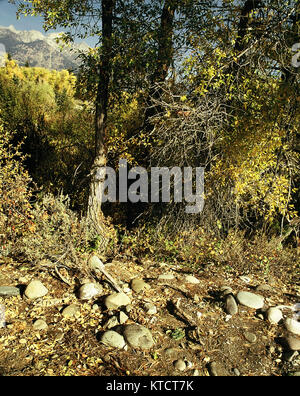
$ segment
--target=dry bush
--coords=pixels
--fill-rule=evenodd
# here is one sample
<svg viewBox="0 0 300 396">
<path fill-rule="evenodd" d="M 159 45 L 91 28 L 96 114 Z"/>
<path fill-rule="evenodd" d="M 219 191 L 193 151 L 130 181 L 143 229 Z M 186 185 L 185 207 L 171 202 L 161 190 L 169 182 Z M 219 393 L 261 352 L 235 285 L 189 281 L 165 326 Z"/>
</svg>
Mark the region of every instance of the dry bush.
<svg viewBox="0 0 300 396">
<path fill-rule="evenodd" d="M 23 167 L 23 158 L 19 150 L 21 146 L 14 147 L 12 143 L 12 135 L 5 131 L 0 122 L 0 212 L 0 255 L 6 256 L 10 248 L 15 242 L 18 237 L 28 230 L 31 224 L 31 207 L 29 202 L 30 194 L 29 184 L 31 180 L 28 174 Z"/>
<path fill-rule="evenodd" d="M 19 238 L 14 247 L 14 255 L 18 255 L 36 265 L 47 262 L 48 267 L 52 268 L 56 265 L 63 265 L 76 271 L 80 271 L 84 270 L 87 256 L 93 251 L 99 254 L 103 254 L 107 251 L 109 242 L 113 239 L 113 232 L 107 225 L 105 235 L 95 235 L 90 232 L 90 227 L 86 218 L 80 219 L 78 215 L 69 208 L 69 198 L 63 195 L 55 197 L 51 194 L 47 194 L 33 206 L 32 213 L 33 226 L 31 228 L 30 232 Z"/>
</svg>

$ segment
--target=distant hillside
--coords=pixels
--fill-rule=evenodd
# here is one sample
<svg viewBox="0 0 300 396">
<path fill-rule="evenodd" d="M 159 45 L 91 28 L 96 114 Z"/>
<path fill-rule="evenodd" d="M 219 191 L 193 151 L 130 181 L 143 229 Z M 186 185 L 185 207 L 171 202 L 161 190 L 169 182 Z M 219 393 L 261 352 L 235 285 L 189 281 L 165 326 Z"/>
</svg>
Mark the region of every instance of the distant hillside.
<svg viewBox="0 0 300 396">
<path fill-rule="evenodd" d="M 57 70 L 68 69 L 77 70 L 79 63 L 77 57 L 78 52 L 67 49 L 61 51 L 56 41 L 57 34 L 53 34 L 45 35 L 38 31 L 17 31 L 12 25 L 8 27 L 0 26 L 0 42 L 1 48 L 5 47 L 7 53 L 11 55 L 13 59 L 17 60 L 20 66 L 24 65 L 28 62 L 31 67 L 43 67 Z M 73 49 L 86 51 L 89 47 L 84 43 L 74 45 Z M 3 56 L 0 62 L 3 62 Z"/>
</svg>

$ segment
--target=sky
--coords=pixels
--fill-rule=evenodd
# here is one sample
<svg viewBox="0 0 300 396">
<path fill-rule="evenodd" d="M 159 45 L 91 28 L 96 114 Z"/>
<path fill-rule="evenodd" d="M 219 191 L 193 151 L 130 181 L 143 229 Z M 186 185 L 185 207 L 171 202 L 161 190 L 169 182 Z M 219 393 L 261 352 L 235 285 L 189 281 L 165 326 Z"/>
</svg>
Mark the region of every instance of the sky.
<svg viewBox="0 0 300 396">
<path fill-rule="evenodd" d="M 40 17 L 25 16 L 21 16 L 19 20 L 16 18 L 17 5 L 14 5 L 8 2 L 8 0 L 0 0 L 0 26 L 8 27 L 8 26 L 12 25 L 18 30 L 38 30 L 44 34 L 48 34 L 43 30 L 43 19 Z M 94 40 L 84 40 L 91 46 L 93 46 Z M 56 32 L 52 30 L 47 33 Z M 59 32 L 63 31 L 61 28 Z"/>
</svg>

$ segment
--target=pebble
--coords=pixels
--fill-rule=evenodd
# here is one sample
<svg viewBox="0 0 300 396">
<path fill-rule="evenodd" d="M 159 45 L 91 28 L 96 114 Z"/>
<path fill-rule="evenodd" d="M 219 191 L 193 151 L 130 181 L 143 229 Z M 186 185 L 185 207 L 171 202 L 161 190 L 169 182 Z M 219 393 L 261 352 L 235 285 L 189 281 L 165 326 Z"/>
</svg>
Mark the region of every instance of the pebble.
<svg viewBox="0 0 300 396">
<path fill-rule="evenodd" d="M 44 320 L 38 319 L 40 320 L 36 320 L 33 325 L 33 329 L 36 331 L 41 331 L 46 330 L 48 329 L 48 325 L 47 324 Z"/>
<path fill-rule="evenodd" d="M 270 307 L 272 308 L 269 308 L 266 314 L 269 322 L 275 324 L 279 323 L 283 318 L 283 314 L 282 314 L 281 310 L 275 307 Z"/>
<path fill-rule="evenodd" d="M 187 283 L 194 284 L 199 284 L 200 282 L 197 278 L 191 275 L 187 275 L 185 276 L 185 280 Z"/>
<path fill-rule="evenodd" d="M 89 259 L 88 264 L 88 266 L 93 270 L 98 271 L 105 267 L 104 266 L 104 265 L 100 259 L 95 255 L 94 255 Z"/>
<path fill-rule="evenodd" d="M 250 308 L 257 309 L 261 309 L 264 305 L 264 298 L 261 296 L 250 292 L 244 291 L 242 291 L 237 294 L 237 299 L 240 304 Z"/>
<path fill-rule="evenodd" d="M 273 289 L 270 285 L 264 284 L 260 284 L 262 285 L 258 285 L 255 290 L 258 292 L 272 292 L 273 290 Z"/>
<path fill-rule="evenodd" d="M 156 314 L 157 313 L 157 309 L 155 305 L 151 303 L 146 303 L 144 306 L 147 314 L 152 315 Z"/>
<path fill-rule="evenodd" d="M 175 278 L 176 277 L 172 274 L 163 274 L 159 275 L 158 279 L 161 280 L 174 280 Z"/>
<path fill-rule="evenodd" d="M 126 343 L 123 336 L 116 332 L 111 330 L 109 330 L 104 333 L 101 338 L 101 341 L 104 345 L 117 348 L 119 349 L 123 349 L 125 347 Z"/>
<path fill-rule="evenodd" d="M 134 292 L 139 293 L 144 290 L 146 289 L 150 289 L 150 285 L 145 282 L 144 280 L 136 278 L 131 281 L 131 287 Z"/>
<path fill-rule="evenodd" d="M 186 368 L 186 364 L 184 360 L 182 359 L 178 359 L 178 360 L 174 362 L 174 368 L 179 371 L 184 371 Z"/>
<path fill-rule="evenodd" d="M 79 299 L 85 300 L 89 300 L 93 298 L 98 295 L 100 295 L 103 291 L 103 289 L 101 285 L 93 283 L 85 283 L 85 284 L 81 286 L 78 293 Z"/>
<path fill-rule="evenodd" d="M 129 318 L 125 313 L 121 311 L 119 315 L 119 322 L 121 325 L 125 323 L 126 323 Z"/>
<path fill-rule="evenodd" d="M 129 297 L 124 293 L 114 293 L 105 298 L 105 306 L 109 309 L 117 309 L 122 306 L 127 306 L 131 301 Z"/>
<path fill-rule="evenodd" d="M 43 283 L 38 280 L 34 280 L 30 282 L 26 288 L 25 293 L 26 297 L 30 299 L 35 299 L 43 297 L 48 294 L 48 290 L 43 284 Z"/>
<path fill-rule="evenodd" d="M 117 317 L 115 316 L 112 317 L 107 321 L 106 326 L 108 329 L 111 329 L 119 325 L 120 323 Z"/>
<path fill-rule="evenodd" d="M 219 376 L 217 364 L 216 362 L 211 362 L 208 367 L 209 369 L 209 371 L 210 375 L 215 377 Z"/>
<path fill-rule="evenodd" d="M 291 318 L 287 318 L 285 322 L 285 326 L 288 331 L 296 335 L 300 335 L 300 322 L 299 322 L 296 320 Z"/>
<path fill-rule="evenodd" d="M 127 342 L 130 346 L 134 348 L 149 349 L 154 345 L 154 341 L 151 333 L 148 329 L 143 326 L 135 324 L 131 324 L 133 325 L 126 325 L 124 331 L 124 337 Z"/>
<path fill-rule="evenodd" d="M 0 296 L 3 297 L 9 297 L 20 296 L 20 290 L 18 288 L 9 286 L 0 286 Z"/>
<path fill-rule="evenodd" d="M 257 338 L 255 334 L 250 332 L 245 332 L 244 335 L 245 339 L 249 342 L 251 343 L 255 343 L 257 340 Z"/>
<path fill-rule="evenodd" d="M 296 337 L 293 335 L 288 335 L 285 339 L 290 350 L 295 351 L 299 351 L 300 349 L 300 338 Z"/>
<path fill-rule="evenodd" d="M 238 313 L 238 307 L 235 298 L 230 294 L 226 296 L 225 307 L 226 313 L 230 315 L 234 315 Z"/>
<path fill-rule="evenodd" d="M 62 314 L 65 318 L 75 317 L 77 313 L 81 312 L 80 311 L 79 307 L 77 306 L 78 305 L 72 304 L 63 309 Z"/>
</svg>

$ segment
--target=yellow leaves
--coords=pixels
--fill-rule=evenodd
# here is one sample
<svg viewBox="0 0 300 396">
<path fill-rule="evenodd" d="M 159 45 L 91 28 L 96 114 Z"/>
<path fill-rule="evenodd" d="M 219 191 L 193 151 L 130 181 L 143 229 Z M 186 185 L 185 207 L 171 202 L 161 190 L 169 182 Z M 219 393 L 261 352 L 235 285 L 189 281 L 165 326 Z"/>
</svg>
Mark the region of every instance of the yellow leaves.
<svg viewBox="0 0 300 396">
<path fill-rule="evenodd" d="M 185 102 L 187 100 L 187 96 L 183 95 L 185 96 L 183 96 L 180 98 L 181 102 Z"/>
</svg>

